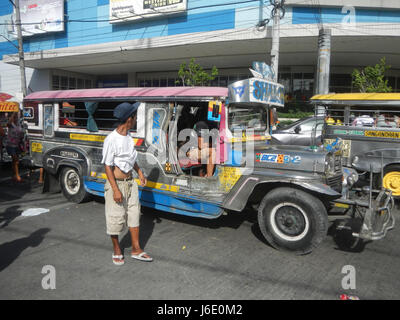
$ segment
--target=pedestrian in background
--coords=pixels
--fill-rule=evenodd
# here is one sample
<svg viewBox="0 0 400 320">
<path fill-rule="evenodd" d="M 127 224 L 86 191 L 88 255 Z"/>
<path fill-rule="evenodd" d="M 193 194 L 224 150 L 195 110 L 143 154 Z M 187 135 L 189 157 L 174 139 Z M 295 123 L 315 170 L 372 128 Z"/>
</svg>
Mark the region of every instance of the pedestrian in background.
<svg viewBox="0 0 400 320">
<path fill-rule="evenodd" d="M 118 238 L 127 223 L 131 236 L 132 246 L 131 257 L 143 261 L 152 261 L 153 259 L 145 252 L 141 248 L 139 242 L 139 229 L 140 207 L 138 190 L 138 186 L 132 175 L 132 169 L 137 172 L 141 185 L 145 186 L 147 182 L 143 173 L 136 162 L 137 158 L 137 154 L 132 137 L 129 134 L 129 130 L 132 129 L 136 122 L 136 113 L 139 103 L 131 104 L 126 102 L 118 105 L 114 110 L 114 117 L 118 119 L 119 123 L 116 129 L 106 137 L 103 147 L 103 156 L 102 163 L 104 164 L 107 177 L 107 181 L 104 188 L 105 194 L 105 209 L 107 234 L 111 236 L 114 251 L 112 257 L 113 263 L 117 265 L 124 265 L 124 257 L 120 247 Z"/>
<path fill-rule="evenodd" d="M 0 161 L 3 161 L 3 140 L 5 136 L 5 132 L 3 128 L 0 123 Z"/>
<path fill-rule="evenodd" d="M 19 156 L 21 152 L 21 148 L 20 146 L 23 138 L 23 134 L 24 134 L 19 122 L 19 117 L 18 112 L 13 112 L 10 117 L 7 125 L 8 131 L 6 141 L 6 148 L 7 152 L 12 158 L 12 162 L 13 180 L 16 182 L 23 182 L 23 181 L 19 174 Z"/>
</svg>

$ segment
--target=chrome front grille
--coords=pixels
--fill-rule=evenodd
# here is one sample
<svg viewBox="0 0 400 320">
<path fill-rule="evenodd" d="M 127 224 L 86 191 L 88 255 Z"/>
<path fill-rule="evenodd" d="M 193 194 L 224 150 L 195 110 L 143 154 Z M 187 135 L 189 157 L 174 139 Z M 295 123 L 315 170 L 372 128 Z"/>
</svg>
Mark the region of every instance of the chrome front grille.
<svg viewBox="0 0 400 320">
<path fill-rule="evenodd" d="M 340 193 L 342 192 L 342 180 L 343 176 L 342 174 L 327 178 L 327 185 L 328 185 L 334 190 Z"/>
</svg>

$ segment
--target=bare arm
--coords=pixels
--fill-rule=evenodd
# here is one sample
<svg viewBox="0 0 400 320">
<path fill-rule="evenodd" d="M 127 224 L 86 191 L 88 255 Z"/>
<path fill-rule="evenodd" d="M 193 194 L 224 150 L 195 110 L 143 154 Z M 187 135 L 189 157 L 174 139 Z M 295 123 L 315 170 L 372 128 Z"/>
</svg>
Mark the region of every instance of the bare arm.
<svg viewBox="0 0 400 320">
<path fill-rule="evenodd" d="M 141 186 L 145 186 L 147 182 L 147 180 L 144 175 L 142 171 L 139 167 L 137 163 L 135 161 L 134 168 L 134 169 L 138 174 Z"/>
<path fill-rule="evenodd" d="M 111 166 L 105 165 L 104 164 L 105 170 L 105 172 L 107 176 L 107 178 L 113 191 L 113 197 L 115 202 L 120 203 L 122 202 L 122 194 L 120 191 L 116 182 L 115 176 Z"/>
</svg>

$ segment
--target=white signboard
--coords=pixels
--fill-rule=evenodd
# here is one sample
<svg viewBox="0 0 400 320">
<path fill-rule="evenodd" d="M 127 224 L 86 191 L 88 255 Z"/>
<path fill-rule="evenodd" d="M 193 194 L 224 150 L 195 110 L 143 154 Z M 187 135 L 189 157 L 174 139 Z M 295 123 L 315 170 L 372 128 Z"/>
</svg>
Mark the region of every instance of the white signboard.
<svg viewBox="0 0 400 320">
<path fill-rule="evenodd" d="M 161 16 L 169 14 L 174 14 L 184 12 L 187 10 L 187 0 L 110 0 L 109 7 L 110 23 L 121 23 L 123 22 L 141 19 L 150 18 Z"/>
<path fill-rule="evenodd" d="M 249 103 L 266 104 L 271 106 L 280 107 L 284 107 L 284 86 L 278 83 L 267 80 L 260 78 L 252 78 L 244 80 L 235 82 L 228 86 L 229 94 L 229 103 Z"/>
<path fill-rule="evenodd" d="M 55 32 L 64 31 L 64 0 L 19 0 L 20 7 L 21 27 L 23 37 L 24 36 L 31 36 L 37 34 L 41 34 L 49 32 Z M 15 26 L 12 34 L 16 35 L 17 32 Z M 13 19 L 14 25 L 16 16 L 14 11 Z"/>
</svg>

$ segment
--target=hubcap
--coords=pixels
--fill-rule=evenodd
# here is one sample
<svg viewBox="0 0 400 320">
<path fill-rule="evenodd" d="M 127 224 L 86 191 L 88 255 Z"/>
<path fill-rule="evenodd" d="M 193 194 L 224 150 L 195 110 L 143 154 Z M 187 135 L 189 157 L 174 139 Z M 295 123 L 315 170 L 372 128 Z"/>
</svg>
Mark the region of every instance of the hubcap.
<svg viewBox="0 0 400 320">
<path fill-rule="evenodd" d="M 400 172 L 394 171 L 386 174 L 383 179 L 383 187 L 392 191 L 392 194 L 395 196 L 400 196 Z"/>
<path fill-rule="evenodd" d="M 72 170 L 68 170 L 66 174 L 65 173 L 64 185 L 69 194 L 73 194 L 71 195 L 78 193 L 78 192 L 80 188 L 80 180 L 79 176 L 75 171 L 71 169 Z"/>
<path fill-rule="evenodd" d="M 299 206 L 293 203 L 283 203 L 274 207 L 271 212 L 270 221 L 273 231 L 277 234 L 282 238 L 288 241 L 297 241 L 303 238 L 307 233 L 309 229 L 309 222 L 308 218 L 303 209 Z"/>
</svg>

